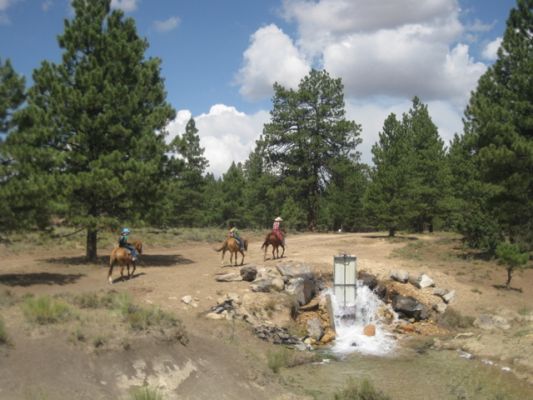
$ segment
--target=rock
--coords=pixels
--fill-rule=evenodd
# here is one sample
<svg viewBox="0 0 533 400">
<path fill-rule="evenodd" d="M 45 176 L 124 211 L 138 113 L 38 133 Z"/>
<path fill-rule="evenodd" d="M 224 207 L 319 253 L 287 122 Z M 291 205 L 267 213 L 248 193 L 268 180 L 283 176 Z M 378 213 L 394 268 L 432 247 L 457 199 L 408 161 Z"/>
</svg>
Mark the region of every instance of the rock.
<svg viewBox="0 0 533 400">
<path fill-rule="evenodd" d="M 306 278 L 299 277 L 297 278 L 292 278 L 286 286 L 285 289 L 286 292 L 294 296 L 300 305 L 305 305 L 314 297 L 315 293 L 315 283 L 313 280 Z"/>
<path fill-rule="evenodd" d="M 335 339 L 336 335 L 332 328 L 327 328 L 324 333 L 320 341 L 322 344 L 326 344 L 331 342 Z"/>
<path fill-rule="evenodd" d="M 319 318 L 313 318 L 307 321 L 307 330 L 308 336 L 315 340 L 315 341 L 319 341 L 322 337 L 324 333 L 324 331 L 321 325 L 321 322 Z"/>
<path fill-rule="evenodd" d="M 318 310 L 320 301 L 318 298 L 316 298 L 312 300 L 308 303 L 309 304 L 299 307 L 300 312 L 301 311 L 314 311 Z"/>
<path fill-rule="evenodd" d="M 411 276 L 408 279 L 411 284 L 420 289 L 433 286 L 435 285 L 434 281 L 428 276 L 425 274 L 421 274 L 417 277 Z"/>
<path fill-rule="evenodd" d="M 285 287 L 285 282 L 280 278 L 274 278 L 273 280 L 272 278 L 271 284 L 272 288 L 277 291 L 283 291 Z"/>
<path fill-rule="evenodd" d="M 239 272 L 228 272 L 230 273 L 226 273 L 219 275 L 218 274 L 215 278 L 216 281 L 221 282 L 225 282 L 242 281 L 242 278 Z"/>
<path fill-rule="evenodd" d="M 447 308 L 447 305 L 444 303 L 437 303 L 432 306 L 432 308 L 433 310 L 441 314 L 445 312 Z"/>
<path fill-rule="evenodd" d="M 366 336 L 371 336 L 369 337 L 375 336 L 376 332 L 376 328 L 375 325 L 371 324 L 367 324 L 363 329 L 363 334 Z"/>
<path fill-rule="evenodd" d="M 245 266 L 240 269 L 240 275 L 243 281 L 251 282 L 255 280 L 257 275 L 257 270 L 255 266 Z"/>
<path fill-rule="evenodd" d="M 218 298 L 217 299 L 217 305 L 222 305 L 227 302 L 228 302 L 229 300 L 232 305 L 237 305 L 241 304 L 240 296 L 236 293 L 230 292 Z"/>
<path fill-rule="evenodd" d="M 474 337 L 474 333 L 470 332 L 465 332 L 457 334 L 454 338 L 455 340 L 462 339 L 468 339 Z"/>
<path fill-rule="evenodd" d="M 447 303 L 448 303 L 452 302 L 455 297 L 455 290 L 453 290 L 447 293 L 443 296 L 443 300 Z"/>
<path fill-rule="evenodd" d="M 221 313 L 220 314 L 213 312 L 209 312 L 211 313 L 206 314 L 206 318 L 210 319 L 217 320 L 225 319 L 226 317 L 227 316 Z"/>
<path fill-rule="evenodd" d="M 403 318 L 413 318 L 417 321 L 420 320 L 424 320 L 428 318 L 428 311 L 426 307 L 421 303 L 412 297 L 408 297 L 399 295 L 397 295 L 393 298 L 392 305 L 393 309 Z"/>
<path fill-rule="evenodd" d="M 418 279 L 418 287 L 422 289 L 425 288 L 430 287 L 434 287 L 435 285 L 434 281 L 427 275 L 425 274 L 421 274 Z"/>
<path fill-rule="evenodd" d="M 302 343 L 300 339 L 296 337 L 289 334 L 287 329 L 274 326 L 266 325 L 263 325 L 254 327 L 254 332 L 257 336 L 263 340 L 276 344 L 293 345 L 298 345 Z"/>
<path fill-rule="evenodd" d="M 433 291 L 433 295 L 443 298 L 443 296 L 444 296 L 449 293 L 449 290 L 442 288 L 435 288 Z"/>
<path fill-rule="evenodd" d="M 255 280 L 250 286 L 252 291 L 255 292 L 270 292 L 271 287 L 272 285 L 272 281 L 268 279 L 258 279 L 260 280 Z"/>
<path fill-rule="evenodd" d="M 313 274 L 310 266 L 306 264 L 295 264 L 283 263 L 276 266 L 278 271 L 282 276 L 292 278 L 302 277 L 306 277 L 311 279 L 313 278 Z"/>
<path fill-rule="evenodd" d="M 383 300 L 386 298 L 387 294 L 387 287 L 384 285 L 380 283 L 378 283 L 378 285 L 373 290 L 376 295 L 382 300 Z"/>
<path fill-rule="evenodd" d="M 402 270 L 395 270 L 390 273 L 390 278 L 401 283 L 405 283 L 407 282 L 409 278 L 409 274 L 406 271 Z"/>
<path fill-rule="evenodd" d="M 511 326 L 508 321 L 504 318 L 500 316 L 494 315 L 496 316 L 486 314 L 482 314 L 477 317 L 474 322 L 474 326 L 484 330 L 492 330 L 497 329 L 508 330 Z"/>
<path fill-rule="evenodd" d="M 369 287 L 370 290 L 373 290 L 378 284 L 378 282 L 376 276 L 367 272 L 361 270 L 358 274 L 358 280 L 361 280 L 363 285 Z"/>
<path fill-rule="evenodd" d="M 192 296 L 188 295 L 184 296 L 181 299 L 182 302 L 188 305 L 192 303 L 193 299 Z"/>
</svg>

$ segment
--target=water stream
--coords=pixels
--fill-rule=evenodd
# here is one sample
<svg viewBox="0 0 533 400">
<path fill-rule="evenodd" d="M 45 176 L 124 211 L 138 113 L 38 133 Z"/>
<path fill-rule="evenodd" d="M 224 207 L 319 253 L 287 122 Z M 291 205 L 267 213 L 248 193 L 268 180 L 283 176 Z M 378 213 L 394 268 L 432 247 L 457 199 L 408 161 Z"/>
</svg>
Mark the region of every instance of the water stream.
<svg viewBox="0 0 533 400">
<path fill-rule="evenodd" d="M 327 292 L 331 297 L 337 335 L 332 350 L 335 353 L 340 355 L 355 352 L 372 355 L 385 355 L 390 353 L 395 347 L 395 341 L 391 334 L 385 330 L 378 316 L 378 311 L 380 307 L 387 307 L 368 287 L 363 285 L 361 281 L 357 281 L 357 285 L 356 298 L 354 304 L 348 304 L 344 306 L 339 305 L 335 296 L 332 292 Z M 363 332 L 365 325 L 373 324 L 376 328 L 376 332 L 375 336 L 366 336 Z"/>
</svg>

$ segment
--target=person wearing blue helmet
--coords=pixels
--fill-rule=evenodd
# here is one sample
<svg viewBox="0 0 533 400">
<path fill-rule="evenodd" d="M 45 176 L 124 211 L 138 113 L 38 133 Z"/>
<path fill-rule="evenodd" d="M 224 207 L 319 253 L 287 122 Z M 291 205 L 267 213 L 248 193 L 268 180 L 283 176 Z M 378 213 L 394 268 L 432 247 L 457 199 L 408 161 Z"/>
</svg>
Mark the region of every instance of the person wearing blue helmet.
<svg viewBox="0 0 533 400">
<path fill-rule="evenodd" d="M 132 244 L 128 242 L 128 239 L 131 232 L 128 228 L 123 228 L 119 239 L 119 247 L 125 248 L 129 250 L 132 257 L 132 261 L 136 261 L 138 256 L 137 250 L 135 248 Z"/>
</svg>

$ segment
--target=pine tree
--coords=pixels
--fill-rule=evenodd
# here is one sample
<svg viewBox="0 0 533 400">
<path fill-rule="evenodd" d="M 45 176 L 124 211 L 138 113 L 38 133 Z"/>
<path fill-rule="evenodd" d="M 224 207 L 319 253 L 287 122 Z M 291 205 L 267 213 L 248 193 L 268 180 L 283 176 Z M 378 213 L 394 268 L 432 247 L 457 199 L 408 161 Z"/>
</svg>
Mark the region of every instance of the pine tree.
<svg viewBox="0 0 533 400">
<path fill-rule="evenodd" d="M 519 242 L 530 248 L 533 241 L 533 93 L 531 75 L 533 68 L 533 0 L 518 0 L 515 8 L 511 10 L 497 60 L 480 79 L 465 112 L 464 136 L 470 147 L 470 156 L 480 172 L 479 180 L 485 187 L 487 216 L 494 219 L 498 226 L 500 234 L 512 242 Z"/>
<path fill-rule="evenodd" d="M 30 89 L 26 108 L 21 111 L 19 128 L 8 139 L 10 151 L 21 166 L 27 165 L 47 176 L 55 178 L 57 193 L 66 206 L 65 213 L 71 223 L 87 228 L 87 258 L 95 261 L 97 254 L 97 231 L 104 226 L 116 226 L 123 221 L 157 223 L 162 217 L 162 208 L 156 206 L 164 197 L 161 184 L 167 163 L 164 128 L 174 115 L 174 111 L 165 100 L 164 84 L 160 74 L 160 59 L 144 57 L 149 43 L 137 35 L 134 21 L 118 10 L 110 11 L 110 0 L 72 0 L 75 18 L 65 21 L 64 31 L 58 39 L 63 55 L 61 64 L 45 62 L 33 74 L 34 86 Z"/>
<path fill-rule="evenodd" d="M 372 223 L 379 227 L 383 227 L 389 231 L 389 236 L 394 236 L 397 230 L 406 227 L 408 222 L 413 216 L 413 204 L 411 195 L 413 183 L 411 176 L 412 170 L 412 163 L 410 139 L 407 131 L 401 122 L 397 120 L 396 116 L 392 113 L 386 119 L 382 130 L 379 134 L 379 141 L 373 145 L 372 150 L 374 167 L 371 174 L 371 181 L 366 192 L 364 201 L 366 214 Z"/>
<path fill-rule="evenodd" d="M 244 190 L 245 182 L 243 168 L 241 163 L 232 162 L 226 173 L 222 175 L 221 188 L 221 213 L 224 224 L 235 223 L 239 226 L 246 226 L 248 221 L 245 221 Z"/>
<path fill-rule="evenodd" d="M 176 152 L 177 156 L 174 160 L 175 168 L 169 194 L 172 209 L 170 220 L 176 223 L 187 226 L 197 226 L 201 225 L 203 211 L 201 206 L 204 202 L 204 194 L 205 184 L 204 177 L 205 171 L 209 164 L 207 159 L 203 156 L 204 150 L 200 145 L 200 140 L 194 119 L 192 117 L 187 123 L 185 132 L 181 136 L 177 136 L 171 145 L 171 149 Z"/>
<path fill-rule="evenodd" d="M 265 125 L 263 135 L 266 156 L 269 166 L 274 173 L 290 181 L 290 187 L 299 192 L 294 195 L 294 200 L 302 205 L 306 211 L 308 228 L 312 230 L 316 228 L 319 212 L 320 197 L 323 193 L 330 179 L 332 165 L 339 159 L 356 157 L 356 147 L 359 143 L 360 126 L 345 118 L 343 87 L 340 79 L 332 79 L 326 71 L 312 70 L 300 83 L 297 90 L 286 89 L 278 84 L 274 84 L 273 108 L 271 112 L 271 122 Z"/>
<path fill-rule="evenodd" d="M 9 59 L 4 62 L 4 64 L 0 58 L 0 141 L 2 140 L 2 136 L 8 133 L 8 132 L 12 127 L 12 117 L 14 113 L 21 105 L 25 99 L 25 81 L 24 77 L 18 75 L 13 68 Z"/>
</svg>

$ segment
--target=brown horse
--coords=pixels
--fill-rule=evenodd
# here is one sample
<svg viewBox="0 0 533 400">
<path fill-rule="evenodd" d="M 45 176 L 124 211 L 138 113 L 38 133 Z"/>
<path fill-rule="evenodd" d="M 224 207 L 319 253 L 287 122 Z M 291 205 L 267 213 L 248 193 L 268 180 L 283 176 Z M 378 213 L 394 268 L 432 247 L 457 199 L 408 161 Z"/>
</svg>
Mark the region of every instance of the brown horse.
<svg viewBox="0 0 533 400">
<path fill-rule="evenodd" d="M 285 249 L 283 242 L 274 232 L 269 232 L 271 233 L 268 233 L 263 244 L 261 247 L 262 250 L 264 247 L 264 262 L 266 259 L 266 255 L 268 246 L 272 244 L 272 259 L 281 258 L 283 258 Z M 283 251 L 281 257 L 279 255 L 279 247 L 282 247 Z M 275 255 L 276 252 L 276 257 Z"/>
<path fill-rule="evenodd" d="M 122 281 L 124 278 L 123 273 L 125 265 L 127 267 L 128 279 L 133 277 L 136 268 L 136 264 L 132 259 L 130 252 L 127 248 L 115 247 L 112 251 L 110 257 L 110 264 L 108 276 L 108 281 L 111 285 L 113 282 L 112 277 L 112 273 L 114 265 L 117 264 L 121 267 L 120 273 Z M 138 240 L 131 242 L 140 255 L 142 252 L 142 242 Z M 130 264 L 133 268 L 133 269 L 130 275 Z"/>
<path fill-rule="evenodd" d="M 225 240 L 220 248 L 215 250 L 218 252 L 222 251 L 221 265 L 224 265 L 224 260 L 225 252 L 228 251 L 230 252 L 230 266 L 233 262 L 233 256 L 235 256 L 235 266 L 237 266 L 237 258 L 238 254 L 236 253 L 241 253 L 242 256 L 241 265 L 243 265 L 244 259 L 244 253 L 241 249 L 236 239 L 230 237 Z M 242 238 L 244 250 L 247 251 L 248 243 L 247 239 Z"/>
</svg>

